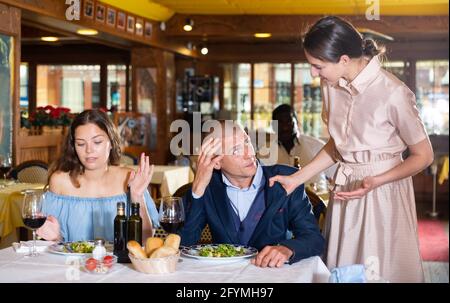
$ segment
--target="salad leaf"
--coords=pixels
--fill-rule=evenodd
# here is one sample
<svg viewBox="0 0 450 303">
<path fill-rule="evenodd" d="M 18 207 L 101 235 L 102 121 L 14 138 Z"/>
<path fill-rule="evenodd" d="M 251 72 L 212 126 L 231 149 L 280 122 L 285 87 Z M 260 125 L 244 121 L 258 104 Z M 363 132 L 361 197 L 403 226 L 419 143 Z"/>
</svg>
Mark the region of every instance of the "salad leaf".
<svg viewBox="0 0 450 303">
<path fill-rule="evenodd" d="M 86 241 L 81 241 L 79 242 L 73 242 L 68 245 L 70 249 L 71 252 L 76 253 L 92 253 L 94 248 L 94 244 Z"/>
</svg>

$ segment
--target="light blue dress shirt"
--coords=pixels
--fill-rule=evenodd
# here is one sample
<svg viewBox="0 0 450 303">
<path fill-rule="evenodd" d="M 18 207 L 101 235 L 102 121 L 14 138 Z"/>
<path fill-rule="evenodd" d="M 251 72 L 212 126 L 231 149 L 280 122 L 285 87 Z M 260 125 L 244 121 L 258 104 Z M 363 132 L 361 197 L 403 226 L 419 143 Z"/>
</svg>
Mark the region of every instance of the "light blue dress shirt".
<svg viewBox="0 0 450 303">
<path fill-rule="evenodd" d="M 247 215 L 249 210 L 252 205 L 255 198 L 261 186 L 261 182 L 263 182 L 263 171 L 261 166 L 258 162 L 256 173 L 252 181 L 251 185 L 247 188 L 240 189 L 240 188 L 233 185 L 222 172 L 222 179 L 226 187 L 227 195 L 231 202 L 232 207 L 235 212 L 239 217 L 242 222 Z M 193 198 L 197 199 L 202 197 L 192 193 Z"/>
</svg>

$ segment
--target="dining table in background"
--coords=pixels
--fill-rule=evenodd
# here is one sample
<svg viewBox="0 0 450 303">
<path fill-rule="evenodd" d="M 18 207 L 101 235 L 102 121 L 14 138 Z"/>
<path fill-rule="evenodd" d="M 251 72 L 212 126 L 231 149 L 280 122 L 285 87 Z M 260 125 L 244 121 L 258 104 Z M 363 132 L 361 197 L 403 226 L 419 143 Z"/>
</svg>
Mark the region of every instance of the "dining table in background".
<svg viewBox="0 0 450 303">
<path fill-rule="evenodd" d="M 156 199 L 167 196 L 171 196 L 175 193 L 177 189 L 184 185 L 193 181 L 194 179 L 194 174 L 192 170 L 189 166 L 180 166 L 158 165 L 154 165 L 153 175 L 150 184 L 150 191 L 152 198 Z M 136 170 L 139 166 L 126 166 Z"/>
<path fill-rule="evenodd" d="M 146 274 L 136 271 L 131 264 L 115 264 L 112 270 L 106 274 L 92 274 L 80 268 L 80 264 L 77 257 L 55 254 L 48 252 L 43 252 L 41 256 L 30 258 L 16 252 L 10 247 L 0 251 L 0 283 L 14 282 L 19 283 L 38 283 L 42 282 L 69 283 L 96 283 L 100 282 L 107 283 L 309 283 L 314 282 L 321 283 L 328 282 L 330 272 L 318 256 L 307 258 L 291 265 L 286 264 L 279 268 L 262 268 L 252 265 L 249 259 L 230 262 L 216 261 L 204 261 L 185 257 L 181 257 L 174 273 L 164 274 Z"/>
</svg>

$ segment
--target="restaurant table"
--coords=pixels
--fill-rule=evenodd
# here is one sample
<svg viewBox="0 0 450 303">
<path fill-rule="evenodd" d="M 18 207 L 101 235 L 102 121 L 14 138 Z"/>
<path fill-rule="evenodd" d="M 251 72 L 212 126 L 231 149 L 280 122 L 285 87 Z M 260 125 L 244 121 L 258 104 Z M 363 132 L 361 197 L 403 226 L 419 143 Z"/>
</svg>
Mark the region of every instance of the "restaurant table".
<svg viewBox="0 0 450 303">
<path fill-rule="evenodd" d="M 153 175 L 151 180 L 152 198 L 158 198 L 173 195 L 177 189 L 186 184 L 192 182 L 194 178 L 194 174 L 192 170 L 189 166 L 178 166 L 158 165 L 154 165 Z M 126 166 L 136 170 L 139 166 Z"/>
<path fill-rule="evenodd" d="M 9 246 L 13 241 L 17 241 L 17 236 L 15 232 L 17 228 L 24 226 L 22 220 L 21 211 L 23 199 L 23 195 L 21 192 L 26 189 L 35 189 L 42 190 L 45 186 L 44 184 L 28 183 L 16 183 L 11 181 L 9 182 L 2 181 L 0 185 L 0 233 L 1 243 L 0 247 L 4 247 L 5 243 Z"/>
<path fill-rule="evenodd" d="M 77 257 L 69 257 L 48 252 L 44 252 L 38 257 L 27 257 L 14 251 L 12 247 L 0 250 L 0 283 L 17 282 L 57 282 L 70 283 L 75 282 L 84 283 L 177 283 L 293 283 L 328 282 L 330 273 L 325 265 L 319 257 L 311 257 L 290 265 L 286 264 L 279 268 L 260 268 L 250 264 L 249 258 L 235 262 L 206 261 L 183 257 L 179 261 L 175 272 L 167 274 L 146 274 L 136 271 L 131 264 L 115 264 L 112 270 L 106 274 L 93 274 L 85 271 L 77 266 Z"/>
</svg>

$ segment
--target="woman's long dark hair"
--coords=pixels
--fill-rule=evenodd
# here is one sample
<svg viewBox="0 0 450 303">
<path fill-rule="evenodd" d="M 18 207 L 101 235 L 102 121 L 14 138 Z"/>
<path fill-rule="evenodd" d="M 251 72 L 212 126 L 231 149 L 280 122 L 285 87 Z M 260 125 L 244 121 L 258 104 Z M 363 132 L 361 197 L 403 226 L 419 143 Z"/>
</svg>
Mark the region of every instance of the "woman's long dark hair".
<svg viewBox="0 0 450 303">
<path fill-rule="evenodd" d="M 363 39 L 363 37 L 352 24 L 338 17 L 333 16 L 329 16 L 320 19 L 309 29 L 304 38 L 303 43 L 304 49 L 313 57 L 325 61 L 335 63 L 339 62 L 341 56 L 346 55 L 352 58 L 359 58 L 363 56 L 371 58 L 377 55 L 382 55 L 385 51 L 384 47 L 379 47 L 373 39 Z"/>
<path fill-rule="evenodd" d="M 79 159 L 75 149 L 75 131 L 79 126 L 89 124 L 89 123 L 94 124 L 104 131 L 108 136 L 111 143 L 111 149 L 108 164 L 111 165 L 119 165 L 121 153 L 119 136 L 113 123 L 105 113 L 99 110 L 94 109 L 90 110 L 86 110 L 76 116 L 71 124 L 68 134 L 65 141 L 61 156 L 51 167 L 49 173 L 48 184 L 53 173 L 57 171 L 68 172 L 72 183 L 75 187 L 79 188 L 80 186 L 78 179 L 78 176 L 84 173 L 84 167 Z"/>
</svg>

